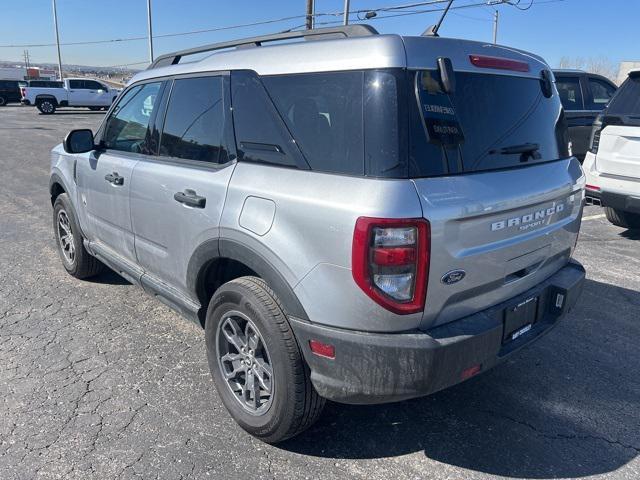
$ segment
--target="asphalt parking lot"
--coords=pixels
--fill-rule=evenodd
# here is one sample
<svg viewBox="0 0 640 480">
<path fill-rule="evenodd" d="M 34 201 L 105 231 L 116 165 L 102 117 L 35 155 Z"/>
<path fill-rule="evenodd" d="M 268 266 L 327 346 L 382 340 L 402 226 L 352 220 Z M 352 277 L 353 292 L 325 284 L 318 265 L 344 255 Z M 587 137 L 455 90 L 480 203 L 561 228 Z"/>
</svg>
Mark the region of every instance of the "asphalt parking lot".
<svg viewBox="0 0 640 480">
<path fill-rule="evenodd" d="M 299 437 L 278 446 L 267 446 L 244 433 L 228 416 L 213 387 L 206 362 L 203 331 L 111 272 L 90 281 L 78 281 L 64 273 L 53 242 L 48 184 L 49 151 L 71 128 L 96 128 L 104 114 L 80 110 L 62 110 L 54 116 L 41 116 L 34 108 L 13 106 L 0 108 L 0 164 L 3 174 L 0 195 L 0 479 L 54 478 L 89 479 L 132 478 L 261 478 L 478 479 L 502 477 L 545 479 L 575 477 L 638 479 L 640 472 L 640 234 L 609 225 L 599 208 L 587 207 L 576 256 L 587 268 L 588 281 L 578 306 L 555 331 L 494 370 L 431 397 L 385 406 L 358 407 L 329 404 L 319 423 Z"/>
</svg>

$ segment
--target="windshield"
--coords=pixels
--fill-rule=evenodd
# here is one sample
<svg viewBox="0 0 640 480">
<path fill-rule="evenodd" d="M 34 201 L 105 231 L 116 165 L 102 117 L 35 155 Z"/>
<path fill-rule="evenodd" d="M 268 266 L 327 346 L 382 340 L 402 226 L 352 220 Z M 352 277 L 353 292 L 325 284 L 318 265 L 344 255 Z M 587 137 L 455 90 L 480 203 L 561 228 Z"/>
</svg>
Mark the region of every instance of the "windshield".
<svg viewBox="0 0 640 480">
<path fill-rule="evenodd" d="M 413 125 L 411 138 L 410 175 L 416 177 L 509 168 L 565 158 L 569 156 L 567 128 L 561 104 L 556 90 L 552 88 L 550 97 L 545 96 L 542 81 L 534 78 L 464 72 L 455 72 L 456 92 L 448 94 L 443 91 L 437 71 L 424 70 L 416 72 L 410 78 L 416 93 L 422 132 Z"/>
</svg>

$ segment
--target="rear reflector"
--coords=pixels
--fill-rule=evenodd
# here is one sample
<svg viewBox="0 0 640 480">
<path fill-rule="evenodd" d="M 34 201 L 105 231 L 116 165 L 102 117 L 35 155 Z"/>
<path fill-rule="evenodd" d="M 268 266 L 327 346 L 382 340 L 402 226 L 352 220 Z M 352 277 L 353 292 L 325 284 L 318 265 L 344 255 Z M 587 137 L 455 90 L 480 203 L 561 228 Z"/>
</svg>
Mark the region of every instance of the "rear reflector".
<svg viewBox="0 0 640 480">
<path fill-rule="evenodd" d="M 600 191 L 601 189 L 600 187 L 592 185 L 587 184 L 585 187 L 587 190 L 596 191 Z"/>
<path fill-rule="evenodd" d="M 309 345 L 312 352 L 317 355 L 331 359 L 335 359 L 335 349 L 333 345 L 323 343 L 319 341 L 315 340 L 309 340 Z"/>
<path fill-rule="evenodd" d="M 461 380 L 466 380 L 474 376 L 479 373 L 480 373 L 482 366 L 483 365 L 479 364 L 468 368 L 464 370 L 461 374 Z"/>
<path fill-rule="evenodd" d="M 499 57 L 495 57 L 476 55 L 470 55 L 469 57 L 472 64 L 477 67 L 482 68 L 506 70 L 509 70 L 521 72 L 530 72 L 530 67 L 527 62 L 513 60 Z"/>
</svg>

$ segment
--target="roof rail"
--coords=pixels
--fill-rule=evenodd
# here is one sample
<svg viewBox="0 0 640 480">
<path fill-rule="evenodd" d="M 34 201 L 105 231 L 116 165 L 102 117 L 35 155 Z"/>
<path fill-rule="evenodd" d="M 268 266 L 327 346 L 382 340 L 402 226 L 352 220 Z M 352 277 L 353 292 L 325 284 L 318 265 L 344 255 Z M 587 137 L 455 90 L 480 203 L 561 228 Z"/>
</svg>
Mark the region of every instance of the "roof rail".
<svg viewBox="0 0 640 480">
<path fill-rule="evenodd" d="M 236 47 L 238 48 L 255 47 L 261 46 L 264 43 L 297 38 L 312 39 L 320 39 L 323 37 L 358 37 L 374 35 L 378 34 L 377 30 L 368 25 L 358 24 L 352 25 L 286 32 L 229 41 L 202 46 L 166 54 L 158 57 L 147 69 L 151 69 L 165 66 L 178 64 L 182 58 L 191 55 L 212 51 Z"/>
</svg>

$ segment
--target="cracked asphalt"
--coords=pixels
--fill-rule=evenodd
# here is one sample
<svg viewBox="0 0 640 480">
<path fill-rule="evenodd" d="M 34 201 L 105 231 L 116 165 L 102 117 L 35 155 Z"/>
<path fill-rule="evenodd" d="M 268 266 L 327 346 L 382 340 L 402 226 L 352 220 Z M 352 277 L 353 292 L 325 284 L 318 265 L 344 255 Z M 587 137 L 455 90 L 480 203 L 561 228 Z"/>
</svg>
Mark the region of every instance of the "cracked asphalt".
<svg viewBox="0 0 640 480">
<path fill-rule="evenodd" d="M 98 127 L 102 113 L 68 110 L 47 118 L 30 107 L 0 107 L 0 166 L 4 175 L 0 195 L 0 479 L 256 478 L 479 479 L 502 477 L 543 479 L 574 478 L 640 479 L 640 254 L 640 234 L 609 225 L 599 208 L 588 207 L 576 255 L 587 269 L 588 279 L 578 307 L 551 333 L 504 364 L 468 382 L 426 398 L 383 406 L 360 407 L 329 404 L 320 422 L 305 434 L 278 446 L 268 446 L 246 435 L 228 416 L 215 391 L 206 365 L 203 331 L 110 272 L 90 281 L 78 281 L 64 273 L 53 242 L 48 184 L 49 151 L 71 128 Z"/>
</svg>

